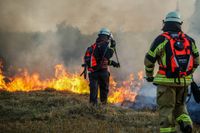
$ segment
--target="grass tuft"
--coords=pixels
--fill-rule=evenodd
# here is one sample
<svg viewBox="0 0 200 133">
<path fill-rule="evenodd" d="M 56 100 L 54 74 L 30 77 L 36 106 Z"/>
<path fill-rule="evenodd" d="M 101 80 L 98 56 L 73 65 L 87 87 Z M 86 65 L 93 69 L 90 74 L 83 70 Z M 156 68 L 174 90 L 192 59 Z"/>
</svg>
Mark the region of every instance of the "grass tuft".
<svg viewBox="0 0 200 133">
<path fill-rule="evenodd" d="M 0 132 L 5 133 L 67 133 L 121 133 L 158 133 L 158 113 L 155 111 L 150 111 L 146 109 L 142 111 L 138 111 L 131 109 L 124 109 L 110 104 L 106 106 L 99 104 L 96 106 L 91 106 L 88 102 L 88 95 L 79 95 L 63 91 L 55 91 L 52 89 L 48 89 L 43 91 L 25 92 L 16 92 L 12 93 L 5 91 L 0 91 Z M 198 125 L 195 125 L 195 133 L 200 131 Z"/>
</svg>

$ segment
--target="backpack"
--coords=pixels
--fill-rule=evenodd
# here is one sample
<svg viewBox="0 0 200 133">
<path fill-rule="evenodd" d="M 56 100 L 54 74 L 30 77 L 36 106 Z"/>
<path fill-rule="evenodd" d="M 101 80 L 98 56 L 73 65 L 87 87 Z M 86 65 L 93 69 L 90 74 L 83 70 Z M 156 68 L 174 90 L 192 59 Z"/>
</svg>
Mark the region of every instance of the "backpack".
<svg viewBox="0 0 200 133">
<path fill-rule="evenodd" d="M 88 71 L 94 72 L 95 71 L 99 70 L 101 68 L 106 68 L 105 65 L 106 63 L 104 62 L 108 62 L 104 57 L 107 50 L 107 47 L 106 50 L 102 52 L 101 50 L 100 52 L 100 44 L 98 44 L 94 43 L 94 44 L 87 48 L 84 58 L 84 61 L 88 69 Z"/>
<path fill-rule="evenodd" d="M 164 36 L 168 41 L 169 39 L 169 45 L 166 45 L 166 66 L 161 66 L 161 70 L 163 70 L 167 78 L 178 78 L 190 75 L 192 73 L 193 67 L 194 58 L 192 54 L 192 47 L 190 41 L 186 36 L 183 32 L 175 33 L 170 34 L 169 32 L 165 32 L 161 35 Z"/>
</svg>

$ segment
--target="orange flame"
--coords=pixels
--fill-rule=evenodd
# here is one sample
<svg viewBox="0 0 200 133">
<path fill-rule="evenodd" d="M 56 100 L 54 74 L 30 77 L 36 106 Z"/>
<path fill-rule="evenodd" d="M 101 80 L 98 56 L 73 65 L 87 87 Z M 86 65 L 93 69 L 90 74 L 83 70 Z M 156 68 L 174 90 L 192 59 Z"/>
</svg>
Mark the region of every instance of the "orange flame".
<svg viewBox="0 0 200 133">
<path fill-rule="evenodd" d="M 73 74 L 66 71 L 66 70 L 63 65 L 59 64 L 55 66 L 55 73 L 54 78 L 43 80 L 40 79 L 40 75 L 37 73 L 29 74 L 27 70 L 25 70 L 21 73 L 11 78 L 11 82 L 5 83 L 4 78 L 5 78 L 0 69 L 0 89 L 3 89 L 11 92 L 20 91 L 26 91 L 26 92 L 39 90 L 43 90 L 47 88 L 52 88 L 59 91 L 69 91 L 74 93 L 83 94 L 88 94 L 89 90 L 88 81 L 86 80 L 82 77 L 80 77 L 78 73 Z M 143 76 L 143 72 L 139 72 L 138 75 L 138 79 L 139 81 L 134 80 L 134 75 L 130 74 L 129 78 L 125 81 L 118 83 L 114 81 L 113 77 L 110 77 L 110 89 L 108 101 L 111 103 L 120 103 L 124 101 L 125 100 L 134 101 L 141 86 L 142 81 L 141 79 Z"/>
</svg>

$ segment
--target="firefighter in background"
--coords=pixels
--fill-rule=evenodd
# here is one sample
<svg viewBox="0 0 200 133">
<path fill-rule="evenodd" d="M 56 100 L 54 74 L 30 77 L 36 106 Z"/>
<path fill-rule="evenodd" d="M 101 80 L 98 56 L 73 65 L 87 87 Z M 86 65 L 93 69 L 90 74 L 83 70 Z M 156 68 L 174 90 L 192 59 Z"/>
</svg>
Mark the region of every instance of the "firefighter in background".
<svg viewBox="0 0 200 133">
<path fill-rule="evenodd" d="M 181 28 L 182 23 L 179 12 L 173 11 L 174 12 L 169 12 L 163 22 L 164 24 L 162 29 L 163 33 L 156 38 L 152 44 L 147 54 L 146 53 L 144 64 L 145 64 L 146 80 L 149 82 L 153 82 L 157 87 L 157 102 L 159 110 L 160 133 L 172 133 L 176 132 L 175 125 L 176 121 L 180 126 L 180 130 L 184 133 L 192 133 L 192 121 L 187 111 L 185 102 L 187 95 L 188 91 L 188 87 L 191 83 L 192 75 L 199 64 L 199 53 L 194 40 L 189 36 L 184 33 Z M 157 61 L 159 65 L 159 69 L 155 77 L 153 78 L 155 62 Z"/>
<path fill-rule="evenodd" d="M 102 104 L 107 104 L 107 101 L 109 89 L 109 78 L 110 74 L 108 70 L 108 66 L 110 65 L 114 67 L 118 67 L 121 66 L 117 62 L 110 60 L 115 50 L 116 43 L 114 39 L 113 38 L 112 34 L 109 29 L 105 28 L 102 28 L 99 32 L 98 34 L 98 38 L 97 38 L 95 43 L 89 47 L 87 49 L 84 58 L 85 65 L 86 65 L 89 72 L 88 77 L 89 75 L 90 97 L 90 103 L 93 105 L 97 105 L 98 89 L 99 86 L 100 90 L 100 100 Z M 111 43 L 110 47 L 109 44 L 109 43 Z"/>
</svg>

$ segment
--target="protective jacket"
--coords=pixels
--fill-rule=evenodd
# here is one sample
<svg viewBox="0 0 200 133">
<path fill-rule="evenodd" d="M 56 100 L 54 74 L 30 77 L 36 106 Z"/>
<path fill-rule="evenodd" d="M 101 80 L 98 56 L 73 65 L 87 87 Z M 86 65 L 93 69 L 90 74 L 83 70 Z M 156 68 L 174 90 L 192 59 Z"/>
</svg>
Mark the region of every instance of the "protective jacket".
<svg viewBox="0 0 200 133">
<path fill-rule="evenodd" d="M 110 64 L 110 59 L 113 55 L 114 51 L 113 48 L 109 47 L 109 40 L 103 36 L 99 36 L 94 44 L 87 48 L 84 58 L 85 64 L 87 65 L 88 69 L 88 71 L 93 72 L 97 71 L 106 70 L 108 69 L 108 65 Z"/>
<path fill-rule="evenodd" d="M 199 55 L 198 50 L 193 39 L 187 35 L 182 32 L 180 23 L 169 21 L 171 22 L 165 22 L 163 29 L 164 32 L 155 39 L 145 57 L 145 68 L 147 79 L 149 82 L 153 80 L 154 84 L 157 84 L 157 94 L 156 100 L 158 105 L 159 115 L 160 133 L 175 133 L 177 128 L 176 125 L 179 124 L 180 130 L 184 133 L 192 133 L 192 121 L 189 115 L 187 110 L 185 101 L 188 93 L 188 86 L 191 82 L 191 76 L 199 64 Z M 158 71 L 153 79 L 153 75 L 154 67 L 157 60 L 159 66 Z"/>
<path fill-rule="evenodd" d="M 153 77 L 155 62 L 158 61 L 159 67 L 159 69 L 153 81 L 155 84 L 173 86 L 186 86 L 190 84 L 191 82 L 191 75 L 199 65 L 199 53 L 194 41 L 192 38 L 185 34 L 181 31 L 166 31 L 160 35 L 156 38 L 152 44 L 150 49 L 146 55 L 145 58 L 145 67 L 146 75 L 149 77 Z M 174 36 L 178 36 L 178 38 L 182 38 L 184 43 L 184 47 L 182 51 L 175 52 L 174 43 L 175 41 L 171 38 Z M 172 55 L 176 55 L 179 54 L 183 54 L 187 56 L 187 61 L 189 61 L 185 64 L 178 64 L 176 63 L 177 59 Z M 177 65 L 181 65 L 181 67 L 185 68 L 186 71 L 182 72 L 181 75 L 176 76 L 172 75 L 176 73 L 175 66 Z M 180 56 L 180 60 L 184 62 L 184 59 L 181 59 L 182 57 Z M 166 70 L 169 70 L 170 68 L 170 73 Z"/>
</svg>

